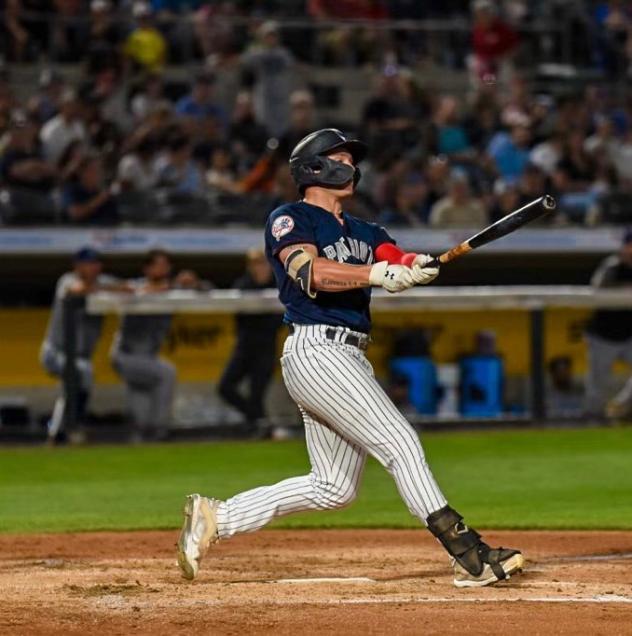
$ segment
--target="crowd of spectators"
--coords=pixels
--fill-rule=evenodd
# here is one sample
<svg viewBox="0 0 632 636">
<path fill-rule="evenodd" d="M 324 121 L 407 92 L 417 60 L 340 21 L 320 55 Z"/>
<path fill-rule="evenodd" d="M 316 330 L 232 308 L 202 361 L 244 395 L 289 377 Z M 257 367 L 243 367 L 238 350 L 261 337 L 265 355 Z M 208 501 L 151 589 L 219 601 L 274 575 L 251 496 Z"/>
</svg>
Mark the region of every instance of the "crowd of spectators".
<svg viewBox="0 0 632 636">
<path fill-rule="evenodd" d="M 531 56 L 547 48 L 547 54 L 568 63 L 590 64 L 610 73 L 627 72 L 632 56 L 632 11 L 625 0 L 474 0 L 468 3 L 459 0 L 248 0 L 7 0 L 2 6 L 3 19 L 0 23 L 0 57 L 15 62 L 47 60 L 51 63 L 86 61 L 93 69 L 110 63 L 137 64 L 157 71 L 167 63 L 214 58 L 228 63 L 247 49 L 258 23 L 267 20 L 288 20 L 283 36 L 294 57 L 304 61 L 340 65 L 379 64 L 387 51 L 395 51 L 401 63 L 412 66 L 430 59 L 461 68 L 473 43 L 474 64 L 480 73 L 493 72 L 496 57 L 513 51 L 521 37 L 529 46 Z M 384 28 L 384 21 L 394 21 L 395 28 Z M 549 36 L 545 45 L 542 34 Z M 444 21 L 439 29 L 436 21 Z"/>
<path fill-rule="evenodd" d="M 199 5 L 190 21 L 167 20 L 185 9 L 177 0 L 137 1 L 116 11 L 129 11 L 135 25 L 126 32 L 115 19 L 110 0 L 90 0 L 90 20 L 66 21 L 61 39 L 68 47 L 67 60 L 84 60 L 82 80 L 70 82 L 55 65 L 45 67 L 28 102 L 16 99 L 10 63 L 0 69 L 0 223 L 49 222 L 106 225 L 120 223 L 259 223 L 274 205 L 297 197 L 286 162 L 296 142 L 318 126 L 337 125 L 365 137 L 371 149 L 351 212 L 394 225 L 446 227 L 480 227 L 547 191 L 558 198 L 560 213 L 549 222 L 592 224 L 625 218 L 632 186 L 632 100 L 608 84 L 590 85 L 575 93 L 536 92 L 512 59 L 520 40 L 515 24 L 531 12 L 556 3 L 474 1 L 468 62 L 472 80 L 468 94 L 453 94 L 423 83 L 418 68 L 407 66 L 397 50 L 389 50 L 373 67 L 373 87 L 357 121 L 332 121 L 323 119 L 304 73 L 307 69 L 274 20 L 263 19 L 255 24 L 221 21 L 218 16 L 257 15 L 266 19 L 304 3 L 236 2 Z M 315 21 L 361 17 L 368 20 L 457 14 L 462 3 L 309 0 L 302 9 Z M 319 31 L 316 44 L 340 62 L 348 51 L 382 51 L 371 39 L 393 31 L 337 28 Z M 174 81 L 164 69 L 190 25 L 206 62 L 184 82 Z M 596 19 L 627 56 L 627 26 L 632 17 L 626 3 L 613 1 L 592 6 Z M 20 17 L 27 0 L 13 0 L 4 10 L 15 17 L 4 24 L 14 41 L 10 59 L 27 58 L 39 25 Z M 240 81 L 229 104 L 217 98 L 217 79 L 230 63 Z M 80 2 L 56 0 L 53 7 L 60 15 L 80 15 L 84 8 Z M 52 10 L 46 2 L 29 1 L 28 11 Z"/>
</svg>

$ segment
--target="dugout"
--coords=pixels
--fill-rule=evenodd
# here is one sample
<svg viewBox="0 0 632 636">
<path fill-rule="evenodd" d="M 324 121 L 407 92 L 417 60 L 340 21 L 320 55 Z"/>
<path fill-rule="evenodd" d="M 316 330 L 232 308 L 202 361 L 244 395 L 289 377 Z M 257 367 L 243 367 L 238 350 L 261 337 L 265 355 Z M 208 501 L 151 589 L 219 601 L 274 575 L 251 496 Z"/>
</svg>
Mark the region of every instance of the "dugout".
<svg viewBox="0 0 632 636">
<path fill-rule="evenodd" d="M 565 285 L 564 298 L 586 295 L 585 285 L 599 260 L 619 247 L 621 229 L 595 230 L 552 230 L 526 229 L 445 267 L 437 284 L 428 289 L 436 298 L 417 298 L 413 306 L 396 305 L 387 309 L 376 293 L 374 343 L 369 354 L 379 376 L 386 377 L 393 339 L 398 330 L 414 327 L 427 330 L 433 337 L 432 355 L 439 365 L 453 365 L 470 346 L 476 330 L 489 329 L 497 332 L 500 352 L 506 355 L 507 405 L 512 408 L 501 414 L 505 421 L 543 421 L 545 401 L 545 363 L 554 356 L 569 355 L 579 378 L 585 372 L 585 354 L 581 331 L 594 306 L 589 301 L 558 303 L 562 288 L 548 285 Z M 0 236 L 0 288 L 3 305 L 0 311 L 0 324 L 6 337 L 2 350 L 11 362 L 0 374 L 0 395 L 23 396 L 37 414 L 50 405 L 57 386 L 39 367 L 37 353 L 45 328 L 56 278 L 67 269 L 70 255 L 80 244 L 98 244 L 105 253 L 107 270 L 121 276 L 135 276 L 147 246 L 164 245 L 173 253 L 178 267 L 190 267 L 217 283 L 221 294 L 242 271 L 244 250 L 261 240 L 259 230 L 196 230 L 167 231 L 146 229 L 99 231 L 4 230 Z M 195 404 L 201 391 L 209 394 L 226 361 L 233 337 L 233 314 L 240 308 L 222 300 L 223 312 L 208 311 L 208 307 L 177 314 L 164 353 L 178 366 L 180 385 L 189 404 Z M 107 353 L 118 319 L 114 305 L 108 309 L 103 339 L 94 358 L 98 389 L 94 407 L 120 402 L 120 384 L 111 369 Z M 438 253 L 468 236 L 468 230 L 446 231 L 393 232 L 402 247 Z M 498 297 L 505 293 L 496 286 L 503 283 L 521 286 L 527 300 L 517 294 L 504 296 L 502 310 L 493 311 L 484 304 L 454 311 L 453 295 L 463 296 L 463 286 L 489 290 Z M 271 400 L 275 406 L 284 404 L 279 378 Z M 195 427 L 197 415 L 193 412 L 181 418 L 187 427 Z M 537 285 L 546 302 L 529 295 L 529 286 Z M 279 417 L 292 418 L 291 404 Z M 393 298 L 398 304 L 407 299 L 407 295 Z"/>
</svg>

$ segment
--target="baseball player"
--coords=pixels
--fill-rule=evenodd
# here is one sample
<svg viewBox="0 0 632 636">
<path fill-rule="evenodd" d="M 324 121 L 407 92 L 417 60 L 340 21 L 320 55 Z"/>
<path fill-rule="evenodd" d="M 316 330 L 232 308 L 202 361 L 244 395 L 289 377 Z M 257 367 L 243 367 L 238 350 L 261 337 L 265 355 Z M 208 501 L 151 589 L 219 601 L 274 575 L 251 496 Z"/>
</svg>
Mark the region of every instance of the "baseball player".
<svg viewBox="0 0 632 636">
<path fill-rule="evenodd" d="M 290 160 L 292 174 L 304 199 L 273 210 L 265 227 L 266 253 L 274 270 L 289 331 L 281 360 L 285 385 L 302 413 L 311 468 L 308 474 L 241 493 L 223 502 L 194 493 L 186 498 L 183 527 L 177 545 L 178 561 L 184 577 L 192 580 L 198 573 L 200 562 L 211 544 L 242 532 L 255 531 L 278 517 L 295 512 L 338 508 L 349 504 L 355 497 L 367 454 L 374 456 L 392 476 L 400 494 L 412 514 L 425 524 L 453 558 L 454 584 L 458 587 L 477 587 L 495 583 L 522 569 L 524 558 L 518 550 L 489 547 L 447 502 L 428 466 L 418 435 L 390 400 L 375 378 L 365 353 L 369 340 L 371 287 L 380 287 L 397 294 L 417 284 L 429 284 L 438 274 L 438 269 L 427 267 L 430 256 L 403 253 L 383 228 L 344 213 L 341 202 L 352 195 L 361 175 L 357 165 L 366 155 L 366 146 L 334 129 L 323 129 L 306 136 L 293 150 Z"/>
<path fill-rule="evenodd" d="M 152 435 L 157 441 L 167 438 L 176 384 L 176 370 L 172 363 L 159 357 L 161 347 L 168 334 L 173 317 L 169 314 L 137 315 L 130 314 L 123 317 L 111 349 L 111 359 L 113 367 L 126 383 L 129 407 L 134 425 L 133 442 Z M 131 288 L 138 294 L 148 294 L 165 292 L 174 288 L 202 289 L 206 286 L 191 270 L 183 270 L 172 280 L 172 257 L 163 249 L 153 249 L 148 252 L 144 259 L 143 268 L 144 277 L 131 282 Z"/>
<path fill-rule="evenodd" d="M 254 434 L 265 435 L 266 431 L 262 427 L 266 416 L 264 402 L 265 392 L 272 379 L 277 358 L 276 349 L 276 337 L 280 324 L 280 317 L 276 314 L 249 314 L 236 315 L 236 344 L 228 363 L 219 382 L 218 391 L 222 398 L 243 414 L 250 432 Z M 274 277 L 267 259 L 262 249 L 250 249 L 246 255 L 247 269 L 245 274 L 235 281 L 232 288 L 246 290 L 261 290 L 274 287 Z M 240 391 L 239 385 L 247 379 L 248 391 Z"/>
<path fill-rule="evenodd" d="M 608 385 L 614 362 L 620 359 L 632 366 L 632 310 L 620 309 L 600 309 L 595 312 L 587 330 L 588 356 L 589 367 L 587 381 L 586 410 L 589 416 L 602 416 L 606 401 Z M 595 289 L 608 288 L 630 288 L 632 284 L 632 230 L 627 230 L 624 234 L 620 252 L 607 257 L 599 266 L 591 278 L 591 284 Z M 628 418 L 632 412 L 632 375 L 605 408 L 607 418 Z"/>
<path fill-rule="evenodd" d="M 129 409 L 131 413 L 134 426 L 133 439 L 139 441 L 152 431 L 157 439 L 165 438 L 171 415 L 176 382 L 176 371 L 173 364 L 159 357 L 159 352 L 171 326 L 171 315 L 130 315 L 123 316 L 118 332 L 115 336 L 111 352 L 112 366 L 126 383 Z M 172 266 L 170 256 L 162 250 L 157 249 L 149 251 L 144 260 L 143 271 L 144 277 L 133 282 L 135 292 L 141 294 L 165 292 L 171 288 L 171 276 Z"/>
<path fill-rule="evenodd" d="M 40 359 L 43 367 L 50 373 L 58 377 L 63 377 L 66 360 L 64 341 L 63 306 L 65 298 L 72 294 L 83 295 L 102 289 L 121 290 L 127 288 L 111 276 L 102 273 L 103 265 L 101 255 L 92 247 L 84 247 L 76 252 L 73 259 L 73 270 L 62 275 L 57 282 L 52 310 L 45 338 L 40 349 Z M 102 316 L 87 314 L 82 308 L 77 315 L 77 344 L 76 367 L 79 378 L 80 389 L 78 395 L 77 416 L 80 423 L 84 418 L 93 378 L 91 359 L 101 334 L 103 320 Z M 51 441 L 55 440 L 61 431 L 64 419 L 65 401 L 64 397 L 59 397 L 56 401 L 52 416 L 48 426 L 48 436 Z"/>
</svg>

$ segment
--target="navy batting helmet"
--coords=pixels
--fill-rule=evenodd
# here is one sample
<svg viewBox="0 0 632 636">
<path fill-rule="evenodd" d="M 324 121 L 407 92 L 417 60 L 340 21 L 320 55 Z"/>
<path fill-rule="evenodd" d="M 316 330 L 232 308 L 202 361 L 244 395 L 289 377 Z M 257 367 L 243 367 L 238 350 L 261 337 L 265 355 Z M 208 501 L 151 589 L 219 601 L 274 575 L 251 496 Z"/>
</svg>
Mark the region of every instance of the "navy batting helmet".
<svg viewBox="0 0 632 636">
<path fill-rule="evenodd" d="M 328 128 L 316 131 L 303 138 L 293 150 L 289 161 L 291 173 L 301 193 L 309 186 L 317 185 L 331 187 L 343 187 L 353 180 L 355 186 L 362 175 L 356 165 L 364 159 L 367 153 L 367 145 L 356 139 L 347 138 L 340 130 Z M 327 155 L 340 150 L 345 150 L 351 154 L 353 159 L 353 167 L 341 162 L 329 159 Z"/>
</svg>

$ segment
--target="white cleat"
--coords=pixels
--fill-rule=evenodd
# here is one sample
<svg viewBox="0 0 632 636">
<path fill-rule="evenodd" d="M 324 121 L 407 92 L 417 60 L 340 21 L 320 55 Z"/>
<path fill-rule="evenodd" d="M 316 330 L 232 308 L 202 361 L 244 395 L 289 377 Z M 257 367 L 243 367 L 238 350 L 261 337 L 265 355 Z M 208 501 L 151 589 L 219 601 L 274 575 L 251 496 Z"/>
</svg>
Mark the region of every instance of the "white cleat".
<svg viewBox="0 0 632 636">
<path fill-rule="evenodd" d="M 182 576 L 187 579 L 192 580 L 196 577 L 199 570 L 200 562 L 211 544 L 215 544 L 219 540 L 217 518 L 217 509 L 221 501 L 204 497 L 198 494 L 192 494 L 187 496 L 184 509 L 184 520 L 177 544 L 177 550 L 178 564 L 182 572 Z"/>
<path fill-rule="evenodd" d="M 522 571 L 525 561 L 523 555 L 519 551 L 513 550 L 505 550 L 501 549 L 490 551 L 501 558 L 494 559 L 494 564 L 485 563 L 481 573 L 477 576 L 470 573 L 458 563 L 455 560 L 453 564 L 454 570 L 454 585 L 458 588 L 481 587 L 495 584 L 499 581 L 510 579 L 511 575 Z M 502 553 L 508 553 L 506 556 Z"/>
<path fill-rule="evenodd" d="M 47 433 L 49 441 L 54 441 L 56 438 L 63 424 L 66 401 L 64 397 L 59 397 L 55 402 L 54 408 L 50 419 L 47 426 L 48 429 Z"/>
</svg>

